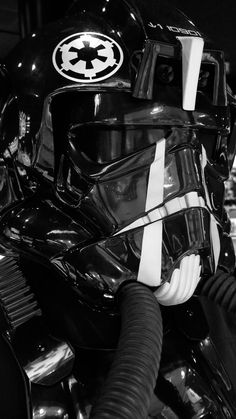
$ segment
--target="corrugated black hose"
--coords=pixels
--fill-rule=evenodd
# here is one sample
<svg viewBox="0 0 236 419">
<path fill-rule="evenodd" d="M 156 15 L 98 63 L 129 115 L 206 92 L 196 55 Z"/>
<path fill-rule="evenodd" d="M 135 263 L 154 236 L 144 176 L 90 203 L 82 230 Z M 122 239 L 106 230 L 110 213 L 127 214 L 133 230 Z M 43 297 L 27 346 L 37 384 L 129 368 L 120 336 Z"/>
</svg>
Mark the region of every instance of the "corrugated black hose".
<svg viewBox="0 0 236 419">
<path fill-rule="evenodd" d="M 127 282 L 122 285 L 117 293 L 117 301 L 121 316 L 121 330 L 117 350 L 110 370 L 100 395 L 95 403 L 91 412 L 90 419 L 146 419 L 148 414 L 148 410 L 156 383 L 159 367 L 162 345 L 162 320 L 159 305 L 152 291 L 143 284 L 136 282 Z"/>
<path fill-rule="evenodd" d="M 197 290 L 199 294 L 207 297 L 224 308 L 227 312 L 236 312 L 236 279 L 235 275 L 227 273 L 220 269 L 218 269 L 214 275 L 201 281 L 199 285 Z"/>
</svg>

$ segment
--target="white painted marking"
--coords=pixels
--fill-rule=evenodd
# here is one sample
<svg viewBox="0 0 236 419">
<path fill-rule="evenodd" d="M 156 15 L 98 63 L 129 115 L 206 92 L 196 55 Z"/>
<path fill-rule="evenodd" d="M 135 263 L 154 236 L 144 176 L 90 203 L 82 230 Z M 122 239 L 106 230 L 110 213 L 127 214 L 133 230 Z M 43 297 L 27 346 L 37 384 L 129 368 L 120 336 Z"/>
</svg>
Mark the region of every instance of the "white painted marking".
<svg viewBox="0 0 236 419">
<path fill-rule="evenodd" d="M 191 111 L 195 110 L 198 83 L 203 51 L 204 46 L 204 42 L 203 38 L 198 37 L 184 36 L 177 36 L 176 38 L 179 40 L 182 46 L 182 62 L 183 72 L 182 76 L 183 86 L 183 109 L 186 110 Z"/>
</svg>

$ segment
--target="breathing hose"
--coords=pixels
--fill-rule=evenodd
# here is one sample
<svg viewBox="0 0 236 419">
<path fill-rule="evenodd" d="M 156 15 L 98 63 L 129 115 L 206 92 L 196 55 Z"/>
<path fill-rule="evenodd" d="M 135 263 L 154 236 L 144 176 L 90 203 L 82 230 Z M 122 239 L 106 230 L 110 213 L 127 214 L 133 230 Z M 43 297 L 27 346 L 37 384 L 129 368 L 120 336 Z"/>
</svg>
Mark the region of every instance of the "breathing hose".
<svg viewBox="0 0 236 419">
<path fill-rule="evenodd" d="M 198 291 L 199 294 L 205 296 L 213 301 L 223 307 L 226 311 L 234 313 L 236 312 L 236 279 L 234 275 L 227 273 L 220 269 L 218 269 L 214 275 L 210 277 L 205 279 L 199 284 Z"/>
<path fill-rule="evenodd" d="M 152 291 L 144 285 L 138 282 L 125 282 L 119 289 L 117 293 L 117 302 L 121 317 L 121 330 L 118 345 L 112 365 L 100 394 L 91 411 L 90 419 L 146 419 L 148 415 L 148 410 L 155 386 L 158 375 L 162 345 L 162 320 L 159 305 Z"/>
</svg>

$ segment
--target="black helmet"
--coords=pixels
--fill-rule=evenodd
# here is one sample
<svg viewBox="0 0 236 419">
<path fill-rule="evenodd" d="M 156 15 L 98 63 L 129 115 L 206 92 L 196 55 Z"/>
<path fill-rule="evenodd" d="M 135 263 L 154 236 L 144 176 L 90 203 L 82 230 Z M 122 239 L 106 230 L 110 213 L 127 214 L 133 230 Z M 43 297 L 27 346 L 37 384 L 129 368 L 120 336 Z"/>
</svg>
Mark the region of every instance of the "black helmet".
<svg viewBox="0 0 236 419">
<path fill-rule="evenodd" d="M 212 48 L 207 39 L 185 15 L 169 6 L 165 0 L 81 0 L 74 3 L 65 18 L 49 25 L 26 39 L 7 58 L 6 65 L 13 92 L 9 97 L 2 112 L 1 149 L 5 167 L 13 178 L 11 185 L 13 198 L 11 202 L 34 202 L 40 194 L 37 224 L 44 217 L 44 230 L 49 231 L 50 218 L 44 216 L 55 208 L 54 223 L 59 210 L 72 220 L 76 233 L 65 239 L 59 221 L 56 230 L 60 232 L 49 242 L 45 233 L 44 242 L 35 239 L 35 227 L 26 226 L 27 234 L 18 234 L 12 227 L 18 215 L 19 205 L 8 217 L 3 229 L 4 236 L 51 261 L 87 299 L 92 288 L 107 301 L 111 299 L 120 283 L 126 280 L 138 280 L 153 288 L 159 301 L 164 304 L 178 304 L 191 297 L 201 277 L 211 275 L 219 264 L 229 271 L 235 266 L 232 246 L 226 255 L 224 243 L 230 240 L 226 231 L 227 221 L 223 207 L 224 181 L 228 175 L 227 144 L 230 132 L 230 119 L 226 88 L 224 58 L 221 51 Z M 14 111 L 18 122 L 12 127 Z M 45 206 L 50 200 L 49 209 L 45 213 Z"/>
</svg>

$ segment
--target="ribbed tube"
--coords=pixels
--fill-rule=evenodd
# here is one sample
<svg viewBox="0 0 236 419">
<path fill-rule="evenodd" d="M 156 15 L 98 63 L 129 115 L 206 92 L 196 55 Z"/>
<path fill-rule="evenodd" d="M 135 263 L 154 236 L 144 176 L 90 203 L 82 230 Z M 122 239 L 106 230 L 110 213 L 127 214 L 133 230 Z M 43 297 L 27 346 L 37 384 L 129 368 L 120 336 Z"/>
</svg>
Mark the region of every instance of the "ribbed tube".
<svg viewBox="0 0 236 419">
<path fill-rule="evenodd" d="M 199 287 L 198 290 L 199 293 L 207 297 L 223 307 L 226 311 L 231 312 L 236 312 L 236 279 L 234 275 L 231 275 L 219 269 L 215 274 L 202 282 Z"/>
<path fill-rule="evenodd" d="M 10 257 L 3 257 L 0 261 L 0 303 L 3 310 L 9 327 L 15 329 L 22 324 L 34 317 L 42 314 L 40 308 L 33 292 L 22 272 L 18 264 L 17 259 Z"/>
<path fill-rule="evenodd" d="M 162 320 L 159 305 L 154 295 L 147 287 L 140 283 L 136 282 L 126 283 L 118 290 L 117 298 L 121 316 L 121 331 L 118 346 L 113 363 L 100 395 L 91 412 L 90 419 L 146 419 L 148 410 L 155 386 L 158 374 L 162 344 Z"/>
</svg>

